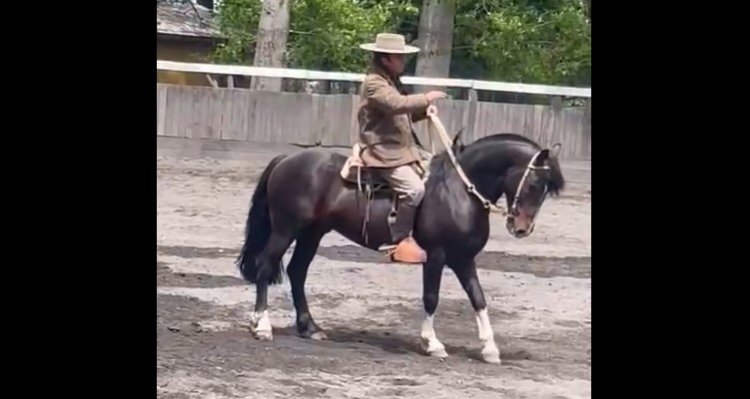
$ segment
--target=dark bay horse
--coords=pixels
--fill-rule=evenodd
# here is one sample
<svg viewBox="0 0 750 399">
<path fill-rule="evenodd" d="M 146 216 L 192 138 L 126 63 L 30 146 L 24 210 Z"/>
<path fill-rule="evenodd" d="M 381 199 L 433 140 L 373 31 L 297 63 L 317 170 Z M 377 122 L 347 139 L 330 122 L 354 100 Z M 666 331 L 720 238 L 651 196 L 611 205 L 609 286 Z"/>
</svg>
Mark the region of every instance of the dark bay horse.
<svg viewBox="0 0 750 399">
<path fill-rule="evenodd" d="M 326 336 L 312 318 L 305 295 L 305 282 L 308 270 L 323 236 L 331 231 L 336 231 L 361 246 L 374 249 L 390 240 L 387 220 L 392 204 L 391 193 L 381 191 L 370 203 L 356 186 L 346 182 L 339 174 L 346 160 L 346 156 L 318 149 L 308 149 L 292 155 L 281 155 L 274 158 L 262 173 L 254 193 L 246 224 L 245 241 L 237 262 L 244 279 L 256 286 L 256 300 L 252 323 L 255 336 L 260 339 L 272 339 L 272 329 L 268 318 L 267 299 L 268 286 L 282 282 L 283 272 L 282 256 L 296 239 L 296 246 L 287 268 L 296 314 L 296 325 L 300 336 L 323 340 Z M 443 267 L 447 264 L 457 276 L 475 311 L 483 357 L 487 362 L 500 363 L 500 358 L 488 316 L 485 299 L 477 274 L 475 258 L 485 245 L 489 235 L 489 210 L 478 198 L 470 193 L 447 154 L 443 152 L 432 158 L 424 199 L 418 211 L 413 236 L 428 255 L 423 268 L 423 302 L 426 315 L 421 328 L 422 348 L 431 356 L 446 357 L 445 347 L 437 338 L 433 326 L 433 318 L 437 307 Z M 504 195 L 509 211 L 506 216 L 506 229 L 515 238 L 527 237 L 533 230 L 535 217 L 548 194 L 558 194 L 565 186 L 555 150 L 543 149 L 533 141 L 517 134 L 497 134 L 480 139 L 466 146 L 461 145 L 458 133 L 451 144 L 458 163 L 478 193 L 494 204 Z M 361 232 L 368 205 L 369 217 L 366 240 Z"/>
</svg>

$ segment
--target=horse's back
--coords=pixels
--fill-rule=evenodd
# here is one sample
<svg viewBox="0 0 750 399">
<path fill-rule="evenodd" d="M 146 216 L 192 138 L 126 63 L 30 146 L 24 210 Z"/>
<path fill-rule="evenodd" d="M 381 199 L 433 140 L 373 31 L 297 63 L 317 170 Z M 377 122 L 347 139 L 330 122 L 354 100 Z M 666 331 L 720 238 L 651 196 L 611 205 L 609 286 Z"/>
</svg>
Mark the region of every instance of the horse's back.
<svg viewBox="0 0 750 399">
<path fill-rule="evenodd" d="M 287 156 L 282 164 L 284 164 L 284 169 L 293 169 L 302 168 L 302 170 L 309 172 L 319 173 L 321 168 L 342 168 L 347 158 L 345 156 L 330 150 L 318 148 L 308 148 Z"/>
<path fill-rule="evenodd" d="M 311 148 L 297 152 L 286 157 L 276 167 L 272 174 L 270 184 L 270 191 L 279 193 L 279 195 L 294 196 L 301 198 L 319 197 L 327 192 L 329 187 L 339 175 L 339 171 L 347 158 L 330 150 Z"/>
<path fill-rule="evenodd" d="M 352 241 L 367 247 L 376 248 L 390 238 L 387 224 L 387 216 L 390 211 L 390 194 L 386 191 L 377 191 L 372 201 L 368 200 L 363 193 L 359 193 L 356 184 L 349 183 L 341 176 L 341 172 L 349 157 L 331 150 L 312 148 L 297 152 L 285 158 L 274 170 L 271 182 L 273 186 L 269 191 L 269 201 L 272 205 L 272 211 L 277 218 L 292 219 L 299 223 L 316 225 L 323 230 L 335 230 Z M 362 227 L 367 214 L 367 236 L 363 235 Z"/>
</svg>

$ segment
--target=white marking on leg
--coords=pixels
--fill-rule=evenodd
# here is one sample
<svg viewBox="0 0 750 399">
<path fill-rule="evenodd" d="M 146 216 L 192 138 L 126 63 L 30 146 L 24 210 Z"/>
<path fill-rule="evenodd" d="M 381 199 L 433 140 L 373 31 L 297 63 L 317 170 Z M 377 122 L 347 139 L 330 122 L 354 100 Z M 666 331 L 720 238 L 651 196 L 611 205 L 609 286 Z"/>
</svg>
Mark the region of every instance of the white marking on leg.
<svg viewBox="0 0 750 399">
<path fill-rule="evenodd" d="M 429 355 L 443 358 L 448 356 L 443 344 L 438 340 L 434 328 L 434 315 L 427 314 L 422 324 L 421 333 L 421 341 L 422 347 Z"/>
<path fill-rule="evenodd" d="M 494 340 L 494 334 L 491 327 L 488 315 L 487 308 L 479 310 L 476 314 L 476 319 L 478 327 L 480 341 L 484 342 L 490 340 Z"/>
<path fill-rule="evenodd" d="M 255 312 L 252 313 L 251 318 L 251 328 L 256 338 L 266 340 L 272 340 L 272 329 L 268 315 L 268 311 L 264 310 L 263 312 L 259 314 Z"/>
<path fill-rule="evenodd" d="M 494 334 L 489 319 L 487 309 L 485 308 L 476 312 L 476 318 L 479 334 L 479 338 L 483 345 L 482 354 L 485 361 L 491 363 L 500 363 L 499 351 L 494 340 Z"/>
</svg>

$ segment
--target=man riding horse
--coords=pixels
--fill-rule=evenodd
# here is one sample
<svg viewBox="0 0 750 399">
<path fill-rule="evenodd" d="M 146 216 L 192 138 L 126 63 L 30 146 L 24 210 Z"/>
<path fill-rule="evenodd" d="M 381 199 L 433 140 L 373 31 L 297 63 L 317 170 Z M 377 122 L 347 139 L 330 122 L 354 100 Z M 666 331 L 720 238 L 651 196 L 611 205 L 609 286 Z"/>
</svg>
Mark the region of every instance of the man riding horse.
<svg viewBox="0 0 750 399">
<path fill-rule="evenodd" d="M 446 141 L 438 119 L 434 120 L 447 151 L 431 158 L 425 183 L 417 171 L 421 160 L 411 129 L 411 122 L 434 114 L 429 102 L 446 96 L 440 92 L 405 96 L 398 77 L 403 70 L 404 54 L 416 52 L 416 48 L 406 46 L 402 36 L 380 34 L 375 42 L 361 47 L 374 52 L 373 67 L 363 83 L 359 110 L 361 155 L 355 147 L 355 152 L 367 167 L 369 200 L 362 201 L 361 168 L 355 157 L 315 148 L 274 157 L 262 173 L 253 193 L 245 227 L 245 241 L 236 262 L 243 278 L 256 286 L 254 311 L 251 316 L 251 328 L 255 338 L 269 340 L 273 338 L 268 302 L 268 287 L 282 282 L 284 271 L 288 274 L 295 310 L 296 328 L 301 337 L 324 340 L 327 336 L 314 320 L 309 308 L 305 288 L 309 268 L 325 235 L 334 231 L 358 245 L 372 249 L 391 243 L 396 244 L 395 261 L 422 262 L 422 297 L 425 314 L 419 336 L 421 346 L 426 354 L 442 358 L 448 356 L 445 347 L 436 336 L 434 321 L 444 267 L 451 268 L 467 294 L 475 313 L 482 358 L 489 363 L 501 363 L 475 259 L 488 242 L 490 230 L 490 212 L 504 196 L 508 210 L 504 214 L 508 233 L 517 238 L 528 237 L 534 229 L 534 222 L 547 196 L 556 195 L 564 188 L 565 182 L 557 157 L 560 146 L 545 148 L 522 134 L 484 132 L 483 136 L 468 145 L 461 144 L 458 136 Z M 374 196 L 372 172 L 379 174 L 378 180 L 386 180 L 391 188 L 406 199 L 394 205 L 388 189 L 385 195 Z M 282 258 L 294 241 L 295 245 L 291 260 L 285 265 Z M 356 184 L 347 173 L 349 163 L 355 164 L 357 172 Z M 397 215 L 394 229 L 388 221 L 395 207 Z M 329 277 L 336 281 L 337 271 Z"/>
<path fill-rule="evenodd" d="M 396 246 L 391 257 L 394 261 L 408 263 L 423 263 L 426 259 L 425 251 L 411 237 L 416 211 L 422 200 L 425 190 L 422 176 L 418 172 L 420 156 L 413 137 L 412 123 L 425 119 L 429 107 L 431 112 L 436 112 L 431 102 L 446 97 L 445 92 L 431 91 L 425 94 L 406 94 L 399 77 L 403 73 L 406 54 L 412 54 L 420 51 L 417 47 L 406 45 L 403 35 L 384 33 L 377 35 L 375 43 L 361 44 L 360 48 L 373 52 L 372 63 L 361 89 L 358 117 L 360 129 L 359 136 L 360 144 L 364 149 L 360 156 L 365 166 L 387 182 L 399 196 L 398 212 L 391 233 Z"/>
</svg>

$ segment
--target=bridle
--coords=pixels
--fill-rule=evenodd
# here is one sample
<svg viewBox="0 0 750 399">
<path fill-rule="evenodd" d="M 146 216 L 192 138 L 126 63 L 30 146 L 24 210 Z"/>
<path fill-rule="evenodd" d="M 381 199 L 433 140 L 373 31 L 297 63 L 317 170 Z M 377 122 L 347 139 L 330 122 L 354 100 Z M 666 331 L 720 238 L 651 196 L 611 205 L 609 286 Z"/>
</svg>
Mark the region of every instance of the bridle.
<svg viewBox="0 0 750 399">
<path fill-rule="evenodd" d="M 518 215 L 517 207 L 521 192 L 531 171 L 538 170 L 548 170 L 551 168 L 547 165 L 539 166 L 535 165 L 536 160 L 542 151 L 540 150 L 533 155 L 525 170 L 523 175 L 516 189 L 511 207 L 508 213 L 513 217 Z M 547 193 L 547 187 L 545 183 L 541 198 L 543 200 Z M 532 221 L 533 224 L 533 218 Z"/>
<path fill-rule="evenodd" d="M 468 192 L 478 198 L 483 205 L 483 207 L 491 212 L 499 213 L 508 218 L 512 219 L 518 216 L 518 201 L 531 171 L 538 170 L 548 170 L 551 168 L 547 165 L 537 166 L 535 162 L 543 150 L 536 152 L 527 165 L 520 181 L 517 187 L 510 210 L 506 211 L 502 206 L 493 203 L 481 195 L 465 174 L 457 161 L 452 149 L 451 141 L 447 134 L 443 125 L 435 113 L 428 112 L 427 115 L 432 123 L 430 127 L 434 127 L 451 161 L 458 173 L 467 188 Z M 541 199 L 544 199 L 547 193 L 547 187 L 545 184 Z M 534 221 L 532 217 L 531 224 L 533 230 Z"/>
</svg>

